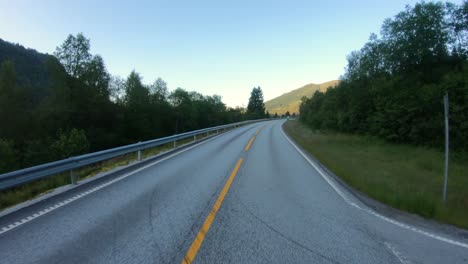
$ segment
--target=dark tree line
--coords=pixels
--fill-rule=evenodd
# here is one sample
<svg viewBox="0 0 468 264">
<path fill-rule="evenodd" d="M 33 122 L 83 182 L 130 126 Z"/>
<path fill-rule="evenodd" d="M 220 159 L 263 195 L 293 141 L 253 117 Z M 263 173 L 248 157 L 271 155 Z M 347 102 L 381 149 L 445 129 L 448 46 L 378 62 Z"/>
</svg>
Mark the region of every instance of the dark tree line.
<svg viewBox="0 0 468 264">
<path fill-rule="evenodd" d="M 109 75 L 102 56 L 90 54 L 90 41 L 81 34 L 68 36 L 64 43 L 56 49 L 55 56 L 46 55 L 0 40 L 0 173 L 31 166 L 93 151 L 109 148 L 212 126 L 241 121 L 249 117 L 243 108 L 227 108 L 218 95 L 208 96 L 178 88 L 172 92 L 168 91 L 167 84 L 160 78 L 150 85 L 143 84 L 141 75 L 133 70 L 126 79 Z"/>
<path fill-rule="evenodd" d="M 407 6 L 405 10 L 383 23 L 380 37 L 373 33 L 368 42 L 358 51 L 352 52 L 348 57 L 348 64 L 341 83 L 335 88 L 328 89 L 325 93 L 317 92 L 310 98 L 303 98 L 300 110 L 300 117 L 302 121 L 317 129 L 366 134 L 379 137 L 391 141 L 418 144 L 439 147 L 443 145 L 444 129 L 442 97 L 447 91 L 450 99 L 450 118 L 452 146 L 460 150 L 468 151 L 468 1 L 460 5 L 439 2 L 419 3 L 414 6 Z"/>
</svg>

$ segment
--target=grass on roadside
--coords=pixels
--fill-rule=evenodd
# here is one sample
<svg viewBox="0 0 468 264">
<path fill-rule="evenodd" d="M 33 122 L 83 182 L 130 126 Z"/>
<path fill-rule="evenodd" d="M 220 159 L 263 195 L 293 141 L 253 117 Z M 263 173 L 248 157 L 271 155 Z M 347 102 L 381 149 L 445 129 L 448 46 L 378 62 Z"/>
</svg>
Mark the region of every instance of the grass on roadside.
<svg viewBox="0 0 468 264">
<path fill-rule="evenodd" d="M 70 184 L 70 177 L 68 172 L 59 174 L 36 181 L 31 182 L 11 189 L 0 192 L 0 210 L 1 210 L 32 199 L 50 192 L 56 188 Z M 100 173 L 108 171 L 121 166 L 127 165 L 137 159 L 137 153 L 130 153 L 125 155 L 124 155 L 78 169 L 75 172 L 79 180 L 81 180 L 92 177 Z M 142 159 L 167 151 L 173 148 L 173 142 L 144 150 L 143 150 L 141 154 Z M 177 141 L 177 146 L 181 146 L 193 142 L 193 138 L 188 138 Z M 196 136 L 198 140 L 214 134 L 217 132 L 210 132 L 210 133 Z"/>
<path fill-rule="evenodd" d="M 287 121 L 284 126 L 285 130 L 295 141 L 318 159 L 327 167 L 351 186 L 375 199 L 399 209 L 418 214 L 424 217 L 465 228 L 468 228 L 468 158 L 460 156 L 450 160 L 447 199 L 446 206 L 442 202 L 442 198 L 444 163 L 444 154 L 437 150 L 409 145 L 393 144 L 377 139 L 364 136 L 333 133 L 322 133 L 314 131 L 298 121 Z"/>
</svg>

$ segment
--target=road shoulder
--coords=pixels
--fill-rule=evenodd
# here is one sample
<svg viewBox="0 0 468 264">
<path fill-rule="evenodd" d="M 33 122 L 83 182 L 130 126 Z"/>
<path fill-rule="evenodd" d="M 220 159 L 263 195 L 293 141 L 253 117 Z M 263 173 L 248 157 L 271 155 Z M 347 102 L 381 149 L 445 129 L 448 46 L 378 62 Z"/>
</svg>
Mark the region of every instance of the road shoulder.
<svg viewBox="0 0 468 264">
<path fill-rule="evenodd" d="M 353 188 L 325 166 L 314 156 L 293 140 L 286 132 L 283 127 L 286 122 L 282 124 L 281 128 L 283 132 L 305 155 L 325 172 L 327 176 L 331 178 L 334 182 L 338 183 L 339 187 L 343 189 L 350 194 L 364 205 L 381 215 L 399 222 L 424 230 L 432 231 L 435 233 L 447 235 L 464 243 L 468 243 L 468 230 L 460 228 L 447 224 L 440 223 L 434 220 L 421 217 L 421 216 L 403 211 L 392 207 L 370 197 L 364 193 Z"/>
</svg>

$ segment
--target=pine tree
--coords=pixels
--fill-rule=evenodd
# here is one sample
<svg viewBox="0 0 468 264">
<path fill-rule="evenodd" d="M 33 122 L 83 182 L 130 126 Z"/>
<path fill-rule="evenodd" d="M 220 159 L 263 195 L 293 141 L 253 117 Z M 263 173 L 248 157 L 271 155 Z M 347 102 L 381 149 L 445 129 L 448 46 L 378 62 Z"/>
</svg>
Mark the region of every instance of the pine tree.
<svg viewBox="0 0 468 264">
<path fill-rule="evenodd" d="M 265 107 L 264 102 L 263 93 L 260 87 L 254 87 L 252 90 L 247 109 L 247 114 L 251 119 L 255 119 L 264 118 L 265 116 Z"/>
</svg>

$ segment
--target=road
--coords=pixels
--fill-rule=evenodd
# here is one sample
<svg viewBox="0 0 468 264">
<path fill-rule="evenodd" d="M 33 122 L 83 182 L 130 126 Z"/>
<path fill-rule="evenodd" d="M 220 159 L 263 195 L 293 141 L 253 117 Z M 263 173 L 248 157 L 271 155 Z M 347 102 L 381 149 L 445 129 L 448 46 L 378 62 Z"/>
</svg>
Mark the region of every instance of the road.
<svg viewBox="0 0 468 264">
<path fill-rule="evenodd" d="M 425 230 L 386 218 L 373 212 L 331 178 L 324 177 L 289 141 L 282 132 L 281 126 L 284 121 L 279 120 L 248 125 L 215 137 L 132 172 L 117 173 L 96 184 L 62 194 L 0 218 L 0 263 L 183 263 L 310 263 L 468 263 L 468 244 L 433 230 Z M 14 227 L 3 230 L 14 222 Z"/>
</svg>

